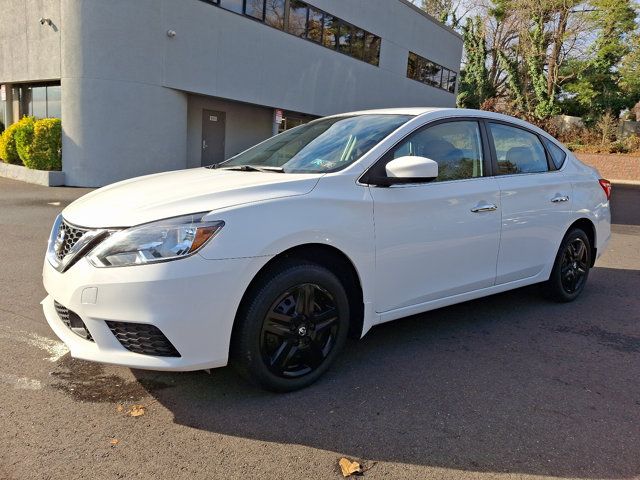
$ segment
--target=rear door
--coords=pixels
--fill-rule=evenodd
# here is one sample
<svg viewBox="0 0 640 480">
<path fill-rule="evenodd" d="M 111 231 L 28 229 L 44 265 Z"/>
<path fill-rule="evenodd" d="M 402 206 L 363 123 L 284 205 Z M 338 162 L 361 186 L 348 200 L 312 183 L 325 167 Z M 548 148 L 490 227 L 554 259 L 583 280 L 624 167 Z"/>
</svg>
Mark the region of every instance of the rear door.
<svg viewBox="0 0 640 480">
<path fill-rule="evenodd" d="M 416 155 L 429 158 L 439 163 L 439 177 L 433 182 L 370 188 L 374 203 L 376 258 L 376 311 L 382 313 L 492 286 L 495 280 L 500 228 L 499 190 L 496 179 L 488 175 L 491 164 L 485 135 L 480 123 L 473 119 L 428 124 L 410 135 L 395 147 L 373 167 L 378 175 L 384 175 L 384 166 L 392 159 L 407 155 Z"/>
<path fill-rule="evenodd" d="M 501 122 L 487 121 L 487 129 L 494 159 L 494 169 L 500 190 L 502 217 L 502 229 L 497 269 L 496 284 L 502 284 L 537 276 L 552 264 L 571 217 L 572 199 L 572 186 L 563 173 L 557 170 L 546 151 L 538 134 L 518 126 Z"/>
</svg>

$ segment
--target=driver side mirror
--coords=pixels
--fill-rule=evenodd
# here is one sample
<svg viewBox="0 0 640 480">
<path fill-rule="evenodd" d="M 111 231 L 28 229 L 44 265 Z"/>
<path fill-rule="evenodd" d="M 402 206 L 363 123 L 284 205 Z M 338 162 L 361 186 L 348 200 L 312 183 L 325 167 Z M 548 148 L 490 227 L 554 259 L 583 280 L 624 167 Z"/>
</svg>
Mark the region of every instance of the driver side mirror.
<svg viewBox="0 0 640 480">
<path fill-rule="evenodd" d="M 438 163 L 428 158 L 416 156 L 403 156 L 390 161 L 386 166 L 388 185 L 406 183 L 425 183 L 435 180 L 438 176 Z"/>
</svg>

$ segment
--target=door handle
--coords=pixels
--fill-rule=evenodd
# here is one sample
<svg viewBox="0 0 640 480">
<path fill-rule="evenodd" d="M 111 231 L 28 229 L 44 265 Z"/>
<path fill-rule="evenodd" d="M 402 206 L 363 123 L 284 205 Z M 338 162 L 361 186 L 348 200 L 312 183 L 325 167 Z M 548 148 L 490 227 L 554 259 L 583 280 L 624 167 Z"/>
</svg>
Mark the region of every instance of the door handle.
<svg viewBox="0 0 640 480">
<path fill-rule="evenodd" d="M 205 150 L 208 146 L 206 142 L 207 141 L 203 139 L 202 144 L 202 149 Z"/>
<path fill-rule="evenodd" d="M 557 196 L 551 199 L 552 204 L 553 203 L 567 202 L 569 199 L 569 197 L 567 196 Z"/>
<path fill-rule="evenodd" d="M 497 205 L 493 204 L 481 204 L 471 209 L 471 212 L 476 213 L 484 212 L 493 211 L 497 210 Z"/>
</svg>

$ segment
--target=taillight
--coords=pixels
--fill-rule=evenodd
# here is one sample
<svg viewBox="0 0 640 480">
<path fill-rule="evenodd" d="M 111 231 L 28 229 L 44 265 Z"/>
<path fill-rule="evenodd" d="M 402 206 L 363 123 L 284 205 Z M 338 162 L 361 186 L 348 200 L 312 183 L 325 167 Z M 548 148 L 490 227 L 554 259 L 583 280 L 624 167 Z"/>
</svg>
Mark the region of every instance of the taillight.
<svg viewBox="0 0 640 480">
<path fill-rule="evenodd" d="M 611 182 L 609 180 L 603 179 L 599 179 L 599 183 L 603 190 L 604 190 L 607 200 L 610 200 L 612 188 Z"/>
</svg>

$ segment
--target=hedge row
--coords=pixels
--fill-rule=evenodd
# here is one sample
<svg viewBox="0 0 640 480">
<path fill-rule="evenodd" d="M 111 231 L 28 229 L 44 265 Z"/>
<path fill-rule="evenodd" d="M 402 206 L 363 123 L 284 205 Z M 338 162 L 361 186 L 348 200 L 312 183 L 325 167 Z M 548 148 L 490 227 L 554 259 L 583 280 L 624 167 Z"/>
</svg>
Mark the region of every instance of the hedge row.
<svg viewBox="0 0 640 480">
<path fill-rule="evenodd" d="M 0 136 L 0 157 L 5 163 L 22 164 L 28 168 L 40 170 L 61 170 L 61 121 L 56 118 L 48 118 L 37 120 L 33 117 L 24 117 L 20 121 L 9 126 Z"/>
</svg>

